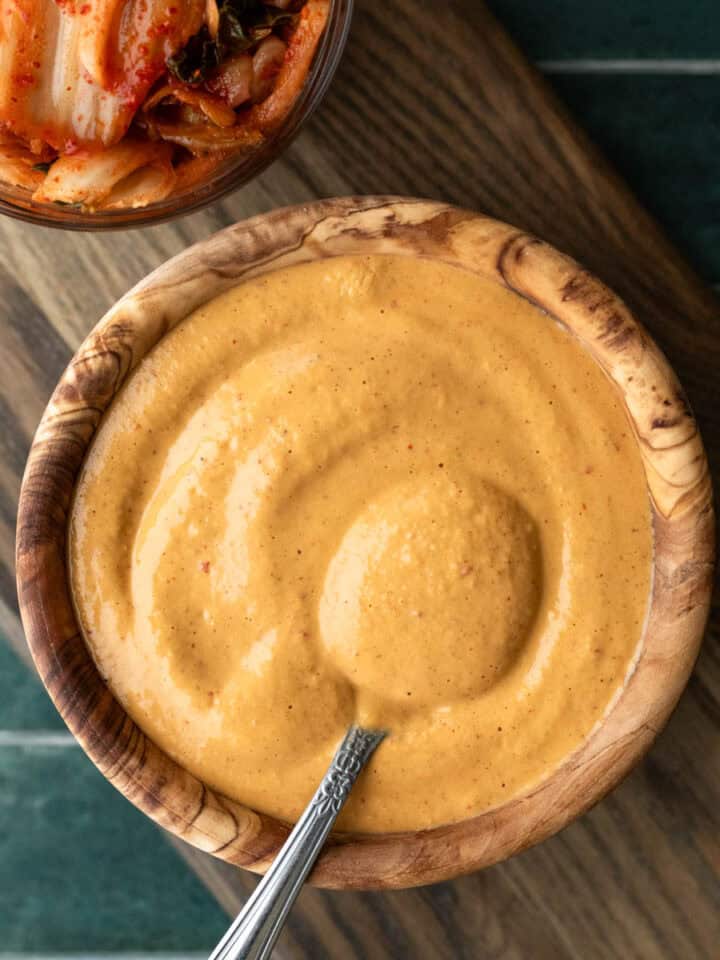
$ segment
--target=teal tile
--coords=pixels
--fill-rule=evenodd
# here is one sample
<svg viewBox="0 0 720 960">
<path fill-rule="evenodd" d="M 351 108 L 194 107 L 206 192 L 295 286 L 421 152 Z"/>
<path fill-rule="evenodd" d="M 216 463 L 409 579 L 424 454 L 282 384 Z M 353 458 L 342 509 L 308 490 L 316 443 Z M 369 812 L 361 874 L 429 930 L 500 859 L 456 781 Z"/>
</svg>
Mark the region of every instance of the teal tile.
<svg viewBox="0 0 720 960">
<path fill-rule="evenodd" d="M 543 3 L 536 0 L 489 0 L 489 6 L 528 55 L 537 59 L 617 58 L 720 58 L 720 4 L 715 0 L 694 0 L 681 4 L 674 0 L 626 0 L 609 3 L 602 0 L 580 3 L 575 0 L 555 0 L 551 3 Z"/>
<path fill-rule="evenodd" d="M 616 76 L 584 76 L 554 76 L 551 81 L 578 121 L 589 133 L 646 206 L 665 227 L 668 233 L 708 282 L 720 283 L 720 180 L 717 158 L 720 153 L 720 77 Z"/>
<path fill-rule="evenodd" d="M 34 670 L 28 668 L 9 647 L 4 638 L 0 637 L 0 730 L 16 730 L 20 729 L 47 730 L 64 729 L 64 725 Z"/>
<path fill-rule="evenodd" d="M 208 953 L 228 924 L 225 915 L 152 823 L 109 785 L 75 745 L 56 749 L 0 747 L 0 953 L 73 953 L 174 951 Z"/>
</svg>

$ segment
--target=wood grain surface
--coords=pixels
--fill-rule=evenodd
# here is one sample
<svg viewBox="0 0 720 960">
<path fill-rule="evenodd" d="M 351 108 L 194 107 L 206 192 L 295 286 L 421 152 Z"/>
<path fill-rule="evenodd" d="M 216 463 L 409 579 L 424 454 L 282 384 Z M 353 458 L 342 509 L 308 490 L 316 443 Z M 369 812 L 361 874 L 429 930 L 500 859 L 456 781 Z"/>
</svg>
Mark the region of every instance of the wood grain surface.
<svg viewBox="0 0 720 960">
<path fill-rule="evenodd" d="M 246 190 L 213 209 L 177 224 L 132 234 L 105 236 L 62 236 L 4 221 L 0 227 L 0 281 L 3 293 L 0 363 L 0 515 L 2 631 L 22 649 L 22 637 L 15 614 L 12 557 L 15 500 L 29 439 L 48 396 L 73 347 L 118 295 L 166 257 L 223 225 L 260 210 L 321 195 L 383 191 L 436 197 L 483 210 L 541 235 L 583 261 L 625 298 L 669 354 L 696 411 L 715 476 L 720 462 L 718 383 L 720 332 L 717 304 L 587 143 L 478 2 L 461 0 L 440 5 L 408 0 L 359 0 L 355 25 L 344 63 L 322 111 L 280 162 Z M 459 881 L 416 891 L 378 894 L 304 893 L 283 944 L 285 957 L 404 957 L 713 958 L 720 939 L 718 877 L 720 670 L 716 603 L 707 640 L 688 689 L 663 736 L 639 769 L 601 805 L 554 839 L 506 863 Z M 193 863 L 229 909 L 235 909 L 253 881 L 246 875 L 193 855 Z"/>
</svg>

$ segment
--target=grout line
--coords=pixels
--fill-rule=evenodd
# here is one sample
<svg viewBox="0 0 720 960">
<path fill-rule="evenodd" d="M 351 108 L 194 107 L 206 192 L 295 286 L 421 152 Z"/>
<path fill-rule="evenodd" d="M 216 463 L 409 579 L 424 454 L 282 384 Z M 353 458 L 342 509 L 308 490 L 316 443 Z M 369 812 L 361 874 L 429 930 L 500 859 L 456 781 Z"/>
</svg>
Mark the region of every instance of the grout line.
<svg viewBox="0 0 720 960">
<path fill-rule="evenodd" d="M 30 731 L 24 730 L 14 731 L 0 730 L 0 747 L 23 747 L 27 748 L 40 747 L 52 747 L 63 748 L 79 746 L 78 742 L 69 731 Z M 0 960 L 9 956 L 0 952 Z"/>
<path fill-rule="evenodd" d="M 0 960 L 207 960 L 208 953 L 181 953 L 159 952 L 137 953 L 120 952 L 114 953 L 68 953 L 54 954 L 32 953 L 8 953 L 0 952 Z"/>
<path fill-rule="evenodd" d="M 537 61 L 537 66 L 544 72 L 550 74 L 654 74 L 677 75 L 720 75 L 720 59 L 588 59 L 546 60 Z"/>
</svg>

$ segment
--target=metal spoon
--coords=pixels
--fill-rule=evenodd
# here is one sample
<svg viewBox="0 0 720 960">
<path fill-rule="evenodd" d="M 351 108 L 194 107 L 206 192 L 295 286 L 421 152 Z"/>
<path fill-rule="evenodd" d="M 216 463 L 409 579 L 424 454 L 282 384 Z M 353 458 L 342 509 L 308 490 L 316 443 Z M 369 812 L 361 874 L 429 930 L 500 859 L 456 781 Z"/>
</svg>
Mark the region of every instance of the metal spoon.
<svg viewBox="0 0 720 960">
<path fill-rule="evenodd" d="M 265 960 L 271 955 L 274 945 L 292 906 L 358 776 L 375 749 L 385 736 L 387 731 L 369 730 L 353 725 L 346 734 L 317 790 L 272 864 L 244 907 L 210 956 L 210 960 Z"/>
</svg>

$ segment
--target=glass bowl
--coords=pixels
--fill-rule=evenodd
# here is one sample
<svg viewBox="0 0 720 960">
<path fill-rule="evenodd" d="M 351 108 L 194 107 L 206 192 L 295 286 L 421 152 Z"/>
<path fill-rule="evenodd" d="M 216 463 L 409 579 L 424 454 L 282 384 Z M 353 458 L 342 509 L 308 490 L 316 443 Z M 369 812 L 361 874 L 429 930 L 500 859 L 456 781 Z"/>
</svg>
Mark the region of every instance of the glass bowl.
<svg viewBox="0 0 720 960">
<path fill-rule="evenodd" d="M 83 231 L 130 228 L 157 224 L 197 211 L 244 185 L 274 162 L 286 148 L 319 104 L 328 88 L 342 56 L 351 23 L 354 0 L 332 0 L 327 24 L 303 88 L 283 124 L 258 148 L 245 156 L 228 159 L 214 170 L 207 180 L 158 202 L 132 209 L 97 211 L 85 211 L 69 206 L 32 200 L 28 190 L 0 183 L 0 213 L 37 225 Z"/>
</svg>

